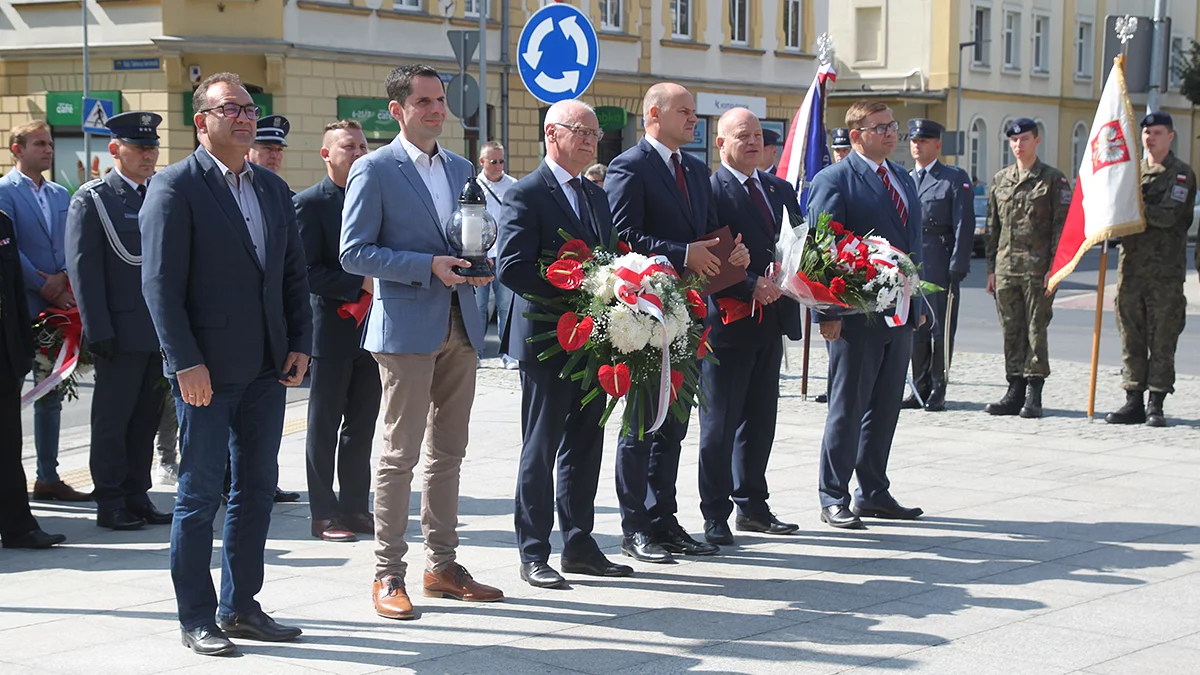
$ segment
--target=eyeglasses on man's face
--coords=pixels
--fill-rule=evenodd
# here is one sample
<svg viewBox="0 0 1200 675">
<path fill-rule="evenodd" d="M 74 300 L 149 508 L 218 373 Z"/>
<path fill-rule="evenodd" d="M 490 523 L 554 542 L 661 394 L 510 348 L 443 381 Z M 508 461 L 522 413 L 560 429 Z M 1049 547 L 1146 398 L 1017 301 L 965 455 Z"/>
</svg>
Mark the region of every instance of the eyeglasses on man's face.
<svg viewBox="0 0 1200 675">
<path fill-rule="evenodd" d="M 259 106 L 253 104 L 242 105 L 234 103 L 227 103 L 222 105 L 206 108 L 199 111 L 200 113 L 217 112 L 223 117 L 234 120 L 244 113 L 248 120 L 255 121 L 261 116 L 262 110 Z"/>
<path fill-rule="evenodd" d="M 896 120 L 889 123 L 876 125 L 872 127 L 861 127 L 857 129 L 860 131 L 871 131 L 878 135 L 883 136 L 892 133 L 897 133 L 899 128 L 899 124 Z"/>
<path fill-rule="evenodd" d="M 598 141 L 602 139 L 604 135 L 604 131 L 597 129 L 593 129 L 580 125 L 572 125 L 556 122 L 555 125 L 567 129 L 583 138 L 593 138 Z"/>
<path fill-rule="evenodd" d="M 489 165 L 501 165 L 505 164 L 505 159 L 501 158 L 502 159 L 487 159 L 481 160 L 485 163 Z"/>
</svg>

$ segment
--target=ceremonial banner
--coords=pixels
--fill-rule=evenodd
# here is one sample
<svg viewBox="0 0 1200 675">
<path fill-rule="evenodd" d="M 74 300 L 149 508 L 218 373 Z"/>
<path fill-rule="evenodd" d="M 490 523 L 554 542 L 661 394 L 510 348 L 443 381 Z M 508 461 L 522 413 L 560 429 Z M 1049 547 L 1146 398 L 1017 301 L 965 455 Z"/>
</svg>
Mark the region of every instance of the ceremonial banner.
<svg viewBox="0 0 1200 675">
<path fill-rule="evenodd" d="M 806 213 L 809 184 L 814 175 L 832 162 L 826 141 L 825 110 L 827 81 L 836 81 L 836 74 L 831 63 L 824 63 L 819 68 L 801 106 L 794 116 L 777 169 L 777 176 L 787 181 L 794 186 L 799 197 L 801 213 Z"/>
</svg>

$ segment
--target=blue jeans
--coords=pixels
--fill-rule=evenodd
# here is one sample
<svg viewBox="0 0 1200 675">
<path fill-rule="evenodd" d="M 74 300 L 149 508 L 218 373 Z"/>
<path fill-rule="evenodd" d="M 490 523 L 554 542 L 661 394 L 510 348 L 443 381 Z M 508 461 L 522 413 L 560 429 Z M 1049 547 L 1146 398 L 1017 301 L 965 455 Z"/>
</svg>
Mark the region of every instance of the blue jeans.
<svg viewBox="0 0 1200 675">
<path fill-rule="evenodd" d="M 512 291 L 503 285 L 498 280 L 494 280 L 486 286 L 476 287 L 476 298 L 481 317 L 485 335 L 489 317 L 488 309 L 490 296 L 494 293 L 496 300 L 497 322 L 497 337 L 502 340 L 512 302 Z M 480 356 L 484 353 L 481 349 Z"/>
<path fill-rule="evenodd" d="M 36 464 L 36 477 L 38 481 L 54 483 L 60 480 L 57 470 L 62 404 L 62 394 L 55 388 L 34 402 L 34 436 L 37 459 Z M 35 361 L 33 373 L 35 384 L 45 379 L 39 372 Z"/>
<path fill-rule="evenodd" d="M 181 422 L 181 455 L 176 502 L 171 534 L 170 569 L 177 599 L 180 624 L 186 631 L 213 623 L 215 616 L 230 618 L 261 610 L 254 598 L 262 586 L 264 577 L 264 554 L 278 474 L 277 458 L 281 439 L 285 405 L 285 387 L 278 382 L 279 372 L 272 367 L 247 384 L 215 384 L 211 404 L 202 408 L 183 403 L 176 378 L 170 380 Z M 223 534 L 222 568 L 219 604 L 209 571 L 213 545 L 213 522 L 220 506 L 227 458 L 232 464 L 232 481 Z"/>
</svg>

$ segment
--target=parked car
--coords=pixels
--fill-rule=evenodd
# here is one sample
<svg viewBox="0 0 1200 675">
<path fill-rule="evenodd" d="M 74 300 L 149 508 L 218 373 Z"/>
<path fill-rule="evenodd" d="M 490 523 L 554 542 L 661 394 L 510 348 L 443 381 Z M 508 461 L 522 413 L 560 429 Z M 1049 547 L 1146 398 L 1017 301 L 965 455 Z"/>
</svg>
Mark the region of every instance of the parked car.
<svg viewBox="0 0 1200 675">
<path fill-rule="evenodd" d="M 973 204 L 975 217 L 975 228 L 973 244 L 973 257 L 981 258 L 985 256 L 986 247 L 987 225 L 987 213 L 988 197 L 985 195 L 975 195 Z"/>
</svg>

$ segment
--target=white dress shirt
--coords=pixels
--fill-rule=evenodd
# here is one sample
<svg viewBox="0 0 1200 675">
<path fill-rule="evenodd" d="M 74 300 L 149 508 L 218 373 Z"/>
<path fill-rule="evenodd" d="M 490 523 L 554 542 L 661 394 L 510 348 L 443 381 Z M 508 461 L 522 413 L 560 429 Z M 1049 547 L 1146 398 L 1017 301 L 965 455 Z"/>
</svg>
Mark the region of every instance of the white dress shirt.
<svg viewBox="0 0 1200 675">
<path fill-rule="evenodd" d="M 682 150 L 673 151 L 664 145 L 649 133 L 646 133 L 644 137 L 647 141 L 656 151 L 662 159 L 664 163 L 674 176 L 674 165 L 671 159 L 672 154 L 676 154 L 680 155 L 679 160 L 682 165 Z"/>
<path fill-rule="evenodd" d="M 755 170 L 754 176 L 748 176 L 735 169 L 722 160 L 722 164 L 746 190 L 749 197 L 749 188 L 745 186 L 746 181 L 752 177 L 755 179 L 757 188 L 759 192 L 768 205 L 770 204 L 767 194 L 762 184 L 762 179 L 759 170 Z"/>
<path fill-rule="evenodd" d="M 927 176 L 937 164 L 939 160 L 936 157 L 929 165 L 922 167 L 918 164 L 913 171 L 912 175 L 914 182 L 919 182 L 918 174 L 923 170 Z"/>
<path fill-rule="evenodd" d="M 264 217 L 253 184 L 253 172 L 248 161 L 244 162 L 242 171 L 236 174 L 205 148 L 225 179 L 244 219 L 260 265 L 265 268 L 266 258 L 266 239 Z"/>
<path fill-rule="evenodd" d="M 134 181 L 125 175 L 114 165 L 113 170 L 118 176 L 122 178 L 127 185 L 133 190 L 137 192 L 140 186 Z M 148 179 L 143 185 L 148 188 Z"/>
<path fill-rule="evenodd" d="M 51 208 L 49 202 L 47 186 L 48 181 L 43 178 L 40 185 L 36 183 L 29 176 L 22 172 L 18 172 L 25 184 L 32 190 L 42 212 L 44 219 L 44 228 L 48 235 L 52 235 L 53 224 L 52 219 Z"/>
<path fill-rule="evenodd" d="M 416 169 L 432 198 L 439 218 L 439 223 L 443 228 L 454 210 L 457 199 L 452 193 L 445 168 L 446 157 L 439 145 L 432 156 L 426 153 L 410 142 L 401 131 L 399 137 L 402 145 L 415 165 Z"/>
<path fill-rule="evenodd" d="M 580 206 L 578 203 L 578 194 L 575 188 L 567 183 L 574 178 L 585 180 L 579 175 L 572 176 L 569 172 L 560 166 L 547 156 L 544 161 L 551 170 L 568 201 L 577 216 L 580 214 Z"/>
<path fill-rule="evenodd" d="M 896 190 L 905 206 L 906 211 L 910 210 L 906 194 L 902 184 L 899 180 L 894 171 L 885 162 L 883 165 L 889 177 L 890 183 Z M 874 173 L 878 174 L 878 170 L 881 165 L 860 154 L 860 158 L 864 160 Z"/>
</svg>

